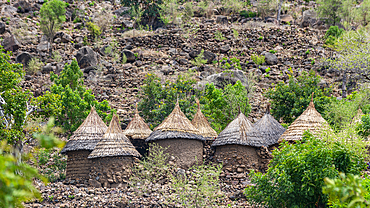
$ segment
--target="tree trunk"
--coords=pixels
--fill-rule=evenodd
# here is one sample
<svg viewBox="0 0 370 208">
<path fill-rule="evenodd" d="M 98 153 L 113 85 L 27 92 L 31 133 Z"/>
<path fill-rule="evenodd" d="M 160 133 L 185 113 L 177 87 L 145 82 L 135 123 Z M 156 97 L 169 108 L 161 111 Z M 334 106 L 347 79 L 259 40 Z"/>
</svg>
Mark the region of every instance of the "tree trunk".
<svg viewBox="0 0 370 208">
<path fill-rule="evenodd" d="M 346 84 L 347 82 L 347 75 L 344 71 L 342 82 L 342 98 L 346 98 L 347 96 Z"/>
<path fill-rule="evenodd" d="M 284 0 L 280 0 L 279 2 L 277 16 L 278 25 L 280 25 L 280 17 L 281 9 L 283 1 Z"/>
</svg>

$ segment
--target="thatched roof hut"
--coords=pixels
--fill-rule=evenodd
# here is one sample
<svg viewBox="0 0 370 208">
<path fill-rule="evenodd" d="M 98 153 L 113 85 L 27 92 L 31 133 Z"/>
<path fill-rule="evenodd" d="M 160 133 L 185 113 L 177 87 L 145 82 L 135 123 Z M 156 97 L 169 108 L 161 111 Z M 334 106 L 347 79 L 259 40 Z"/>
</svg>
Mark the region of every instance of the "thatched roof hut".
<svg viewBox="0 0 370 208">
<path fill-rule="evenodd" d="M 270 115 L 270 106 L 268 105 L 265 115 L 260 119 L 253 125 L 251 130 L 247 133 L 248 140 L 254 141 L 263 140 L 264 142 L 264 146 L 268 147 L 275 144 L 278 144 L 278 141 L 281 136 L 286 130 L 279 122 L 275 120 L 273 116 Z"/>
<path fill-rule="evenodd" d="M 292 142 L 294 141 L 301 140 L 303 135 L 304 131 L 309 130 L 312 132 L 316 132 L 320 130 L 327 122 L 325 120 L 321 115 L 315 108 L 313 101 L 313 92 L 312 94 L 311 101 L 309 105 L 305 111 L 292 123 L 280 138 L 278 142 L 280 143 L 284 140 Z"/>
<path fill-rule="evenodd" d="M 247 137 L 247 132 L 252 128 L 252 124 L 243 113 L 239 113 L 239 114 L 236 119 L 229 123 L 225 129 L 221 132 L 213 143 L 212 146 L 218 146 L 235 144 L 236 145 L 257 146 L 257 147 L 262 146 L 264 145 L 264 141 L 259 138 L 258 140 L 249 140 Z"/>
<path fill-rule="evenodd" d="M 148 142 L 153 142 L 162 147 L 166 149 L 165 153 L 172 155 L 176 159 L 175 163 L 182 168 L 187 168 L 192 166 L 203 161 L 203 142 L 205 139 L 200 134 L 199 130 L 194 127 L 191 122 L 180 109 L 178 101 L 175 107 L 171 114 L 157 127 L 156 127 L 151 135 L 145 140 Z"/>
<path fill-rule="evenodd" d="M 178 101 L 177 102 L 174 109 L 168 117 L 158 126 L 154 130 L 146 140 L 148 142 L 159 140 L 170 139 L 193 139 L 202 141 L 206 140 L 200 134 L 199 130 L 195 127 L 193 125 L 191 122 L 180 109 Z"/>
<path fill-rule="evenodd" d="M 152 132 L 152 131 L 139 114 L 137 107 L 137 103 L 136 105 L 135 114 L 133 118 L 126 128 L 123 133 L 127 136 L 132 138 L 135 139 L 146 139 Z"/>
<path fill-rule="evenodd" d="M 62 150 L 61 153 L 65 153 L 71 151 L 85 150 L 92 151 L 100 140 L 102 136 L 103 136 L 107 129 L 106 125 L 96 112 L 94 107 L 92 107 L 90 112 L 86 119 L 84 121 L 79 127 L 73 134 L 65 146 Z"/>
<path fill-rule="evenodd" d="M 122 131 L 119 124 L 118 116 L 114 115 L 111 121 L 108 129 L 104 135 L 101 140 L 96 146 L 94 150 L 91 153 L 88 158 L 90 159 L 95 158 L 104 157 L 125 156 L 129 156 L 140 157 L 140 155 L 136 150 L 129 140 Z"/>
<path fill-rule="evenodd" d="M 197 112 L 194 117 L 191 123 L 197 128 L 202 136 L 207 140 L 213 140 L 216 136 L 217 138 L 217 133 L 210 125 L 207 119 L 203 114 L 201 111 L 200 107 L 199 100 L 195 100 L 197 101 L 198 108 Z"/>
</svg>

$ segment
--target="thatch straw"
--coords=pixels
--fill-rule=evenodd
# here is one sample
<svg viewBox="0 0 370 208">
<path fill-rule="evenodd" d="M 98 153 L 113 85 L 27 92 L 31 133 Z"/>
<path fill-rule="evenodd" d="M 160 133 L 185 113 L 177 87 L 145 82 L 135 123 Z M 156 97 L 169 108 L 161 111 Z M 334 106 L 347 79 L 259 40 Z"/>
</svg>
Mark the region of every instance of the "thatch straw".
<svg viewBox="0 0 370 208">
<path fill-rule="evenodd" d="M 155 128 L 153 133 L 146 139 L 147 142 L 162 139 L 180 138 L 189 139 L 195 139 L 204 141 L 205 139 L 200 134 L 199 130 L 194 127 L 191 122 L 180 109 L 178 100 L 174 109 L 171 113 L 159 126 Z"/>
<path fill-rule="evenodd" d="M 234 144 L 250 146 L 263 146 L 263 141 L 257 140 L 258 141 L 253 140 L 249 140 L 247 137 L 247 132 L 252 128 L 252 124 L 243 113 L 240 112 L 236 119 L 229 123 L 227 127 L 220 133 L 216 139 L 212 144 L 212 146 L 217 146 Z"/>
<path fill-rule="evenodd" d="M 132 144 L 129 140 L 123 133 L 121 129 L 119 124 L 119 120 L 117 115 L 114 115 L 110 123 L 109 127 L 107 131 L 102 138 L 100 142 L 96 145 L 95 149 L 91 152 L 88 158 L 90 159 L 93 158 L 107 157 L 120 156 L 129 156 L 140 157 L 140 155 Z"/>
<path fill-rule="evenodd" d="M 304 131 L 308 130 L 312 133 L 314 133 L 320 131 L 323 126 L 327 123 L 323 117 L 321 115 L 315 108 L 313 101 L 313 92 L 312 94 L 311 101 L 309 105 L 305 111 L 294 121 L 280 138 L 278 142 L 280 143 L 284 140 L 288 141 L 292 141 L 301 140 L 303 135 Z"/>
<path fill-rule="evenodd" d="M 73 134 L 61 152 L 63 154 L 70 151 L 87 150 L 92 151 L 100 140 L 102 136 L 103 136 L 107 129 L 106 125 L 96 112 L 94 107 L 92 107 L 90 112 L 86 119 L 84 121 L 79 127 Z"/>
<path fill-rule="evenodd" d="M 140 116 L 137 107 L 137 103 L 134 117 L 133 118 L 126 128 L 123 133 L 127 136 L 131 137 L 133 139 L 145 139 L 153 132 Z"/>
<path fill-rule="evenodd" d="M 276 144 L 277 144 L 280 137 L 286 130 L 279 122 L 275 120 L 273 116 L 270 115 L 270 105 L 268 105 L 265 115 L 253 125 L 251 130 L 247 132 L 248 140 L 254 141 L 258 141 L 259 140 L 263 141 L 266 147 Z"/>
<path fill-rule="evenodd" d="M 196 101 L 198 106 L 198 108 L 197 112 L 194 117 L 191 123 L 198 129 L 200 133 L 204 138 L 208 140 L 213 140 L 216 136 L 217 138 L 217 133 L 210 125 L 207 119 L 203 114 L 201 111 L 200 106 L 198 98 Z"/>
</svg>

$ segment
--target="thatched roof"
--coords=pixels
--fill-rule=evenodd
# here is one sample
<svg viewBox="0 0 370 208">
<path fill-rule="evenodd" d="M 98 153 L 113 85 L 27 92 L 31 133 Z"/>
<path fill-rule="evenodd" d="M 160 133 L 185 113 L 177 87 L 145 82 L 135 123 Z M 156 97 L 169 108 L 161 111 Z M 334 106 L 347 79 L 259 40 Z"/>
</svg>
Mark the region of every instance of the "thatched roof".
<svg viewBox="0 0 370 208">
<path fill-rule="evenodd" d="M 221 132 L 212 144 L 212 146 L 217 146 L 234 144 L 250 146 L 257 146 L 255 147 L 263 146 L 264 144 L 263 140 L 257 139 L 259 140 L 249 140 L 247 137 L 247 132 L 251 130 L 252 126 L 252 124 L 243 113 L 239 113 L 239 114 L 236 119 L 229 123 L 227 127 Z"/>
<path fill-rule="evenodd" d="M 137 108 L 137 103 L 134 117 L 133 118 L 126 128 L 123 133 L 127 136 L 129 136 L 134 139 L 145 139 L 153 132 L 140 116 L 138 111 Z"/>
<path fill-rule="evenodd" d="M 195 100 L 197 101 L 198 108 L 197 112 L 194 117 L 191 123 L 198 129 L 200 133 L 204 138 L 208 140 L 213 140 L 216 136 L 217 138 L 217 133 L 210 125 L 207 119 L 203 114 L 201 111 L 200 107 L 199 100 Z"/>
<path fill-rule="evenodd" d="M 131 156 L 140 157 L 139 153 L 132 144 L 122 131 L 119 124 L 119 120 L 117 115 L 114 115 L 110 123 L 109 127 L 107 131 L 102 138 L 100 142 L 96 145 L 95 149 L 91 152 L 88 158 L 90 159 L 93 158 L 105 157 L 122 156 Z"/>
<path fill-rule="evenodd" d="M 280 137 L 286 130 L 279 122 L 275 120 L 273 116 L 270 115 L 270 110 L 268 105 L 265 115 L 253 125 L 251 130 L 247 132 L 248 141 L 249 140 L 254 141 L 263 140 L 264 143 L 266 147 L 276 144 L 277 144 Z"/>
<path fill-rule="evenodd" d="M 204 141 L 205 139 L 200 134 L 199 130 L 195 128 L 191 122 L 180 109 L 178 101 L 177 102 L 174 109 L 171 113 L 160 125 L 155 128 L 153 133 L 151 133 L 149 137 L 145 140 L 148 142 L 157 140 L 162 139 L 195 139 Z"/>
<path fill-rule="evenodd" d="M 107 129 L 106 125 L 96 112 L 94 107 L 92 107 L 90 112 L 86 119 L 84 121 L 75 132 L 74 132 L 65 146 L 62 150 L 61 153 L 65 153 L 70 151 L 87 150 L 92 151 L 100 140 L 102 136 L 103 136 Z"/>
<path fill-rule="evenodd" d="M 325 123 L 327 123 L 323 117 L 321 115 L 315 108 L 313 101 L 313 92 L 312 94 L 311 101 L 309 105 L 305 111 L 291 124 L 285 132 L 280 138 L 278 142 L 282 142 L 283 140 L 290 141 L 294 141 L 301 140 L 303 135 L 304 131 L 309 130 L 313 133 L 318 131 L 322 128 Z"/>
</svg>

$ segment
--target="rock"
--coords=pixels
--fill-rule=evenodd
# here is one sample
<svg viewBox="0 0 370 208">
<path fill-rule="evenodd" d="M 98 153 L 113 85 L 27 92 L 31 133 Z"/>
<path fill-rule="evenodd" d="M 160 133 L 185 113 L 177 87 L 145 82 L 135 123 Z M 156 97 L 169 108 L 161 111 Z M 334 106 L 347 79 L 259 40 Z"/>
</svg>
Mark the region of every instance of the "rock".
<svg viewBox="0 0 370 208">
<path fill-rule="evenodd" d="M 175 48 L 170 48 L 168 51 L 168 53 L 172 56 L 179 53 L 178 52 Z"/>
<path fill-rule="evenodd" d="M 112 50 L 112 47 L 110 45 L 106 45 L 102 47 L 99 49 L 100 54 L 104 56 L 110 55 Z"/>
<path fill-rule="evenodd" d="M 134 53 L 128 50 L 123 50 L 122 53 L 123 55 L 124 53 L 127 59 L 127 62 L 130 63 L 136 62 L 135 61 L 136 57 Z"/>
<path fill-rule="evenodd" d="M 317 20 L 317 13 L 313 10 L 306 10 L 305 12 L 304 10 L 302 17 L 300 25 L 302 27 L 307 27 L 314 24 Z"/>
<path fill-rule="evenodd" d="M 5 32 L 6 26 L 3 22 L 0 22 L 0 34 L 3 34 Z"/>
<path fill-rule="evenodd" d="M 292 16 L 290 15 L 281 15 L 281 22 L 285 24 L 292 24 L 294 20 Z"/>
<path fill-rule="evenodd" d="M 17 7 L 17 12 L 22 13 L 26 13 L 30 11 L 31 11 L 32 8 L 30 3 L 27 1 L 22 0 L 20 1 L 19 1 L 13 5 L 16 9 Z"/>
<path fill-rule="evenodd" d="M 76 57 L 78 64 L 82 70 L 83 69 L 86 68 L 90 66 L 96 66 L 98 63 L 97 55 L 96 54 L 90 47 L 86 46 L 84 47 L 82 47 L 77 53 Z"/>
<path fill-rule="evenodd" d="M 98 69 L 96 66 L 89 66 L 83 69 L 83 73 L 89 74 L 90 72 L 95 71 Z"/>
<path fill-rule="evenodd" d="M 114 11 L 113 10 L 113 14 L 121 16 L 126 13 L 130 10 L 130 7 L 122 7 L 118 9 Z"/>
<path fill-rule="evenodd" d="M 278 61 L 277 56 L 269 52 L 263 52 L 262 55 L 265 56 L 265 60 L 268 65 L 274 65 L 278 63 Z"/>
<path fill-rule="evenodd" d="M 51 72 L 52 71 L 54 71 L 52 66 L 49 62 L 48 64 L 42 67 L 42 73 L 47 74 Z"/>
<path fill-rule="evenodd" d="M 202 17 L 204 13 L 204 9 L 203 8 L 198 6 L 194 6 L 193 9 L 194 13 L 194 17 Z"/>
<path fill-rule="evenodd" d="M 122 26 L 126 28 L 133 28 L 134 26 L 133 22 L 127 20 L 123 20 L 122 22 Z"/>
<path fill-rule="evenodd" d="M 218 16 L 217 15 L 216 22 L 216 23 L 221 24 L 228 24 L 228 20 L 226 16 L 220 16 L 222 15 Z"/>
<path fill-rule="evenodd" d="M 54 38 L 60 38 L 61 42 L 66 43 L 70 42 L 71 40 L 72 42 L 72 37 L 70 35 L 63 32 L 60 32 L 56 33 L 56 34 Z"/>
<path fill-rule="evenodd" d="M 17 12 L 17 8 L 12 6 L 6 6 L 2 8 L 1 11 L 1 16 L 6 17 L 13 17 Z"/>
<path fill-rule="evenodd" d="M 40 51 L 44 52 L 48 51 L 50 47 L 50 43 L 46 41 L 42 41 L 44 42 L 40 42 L 37 47 L 37 50 Z"/>
<path fill-rule="evenodd" d="M 239 167 L 237 169 L 238 174 L 239 173 L 240 173 L 244 171 L 244 169 Z"/>
<path fill-rule="evenodd" d="M 23 65 L 27 66 L 29 62 L 30 62 L 33 57 L 32 55 L 27 52 L 23 52 L 19 54 L 16 58 L 16 62 L 19 63 L 23 64 Z"/>
<path fill-rule="evenodd" d="M 2 41 L 2 45 L 6 51 L 10 51 L 14 52 L 18 50 L 21 45 L 20 44 L 14 35 L 11 35 L 7 37 Z"/>
<path fill-rule="evenodd" d="M 183 65 L 187 65 L 188 63 L 189 62 L 185 59 L 180 59 L 179 62 L 179 64 Z"/>
<path fill-rule="evenodd" d="M 205 81 L 201 81 L 204 82 L 209 82 L 214 83 L 214 85 L 220 88 L 224 88 L 227 84 L 234 84 L 239 80 L 240 80 L 243 86 L 247 87 L 248 85 L 248 80 L 243 71 L 239 70 L 228 70 L 228 71 L 216 74 L 211 75 L 206 78 Z M 206 84 L 204 83 L 199 83 L 202 84 Z"/>
<path fill-rule="evenodd" d="M 204 54 L 204 59 L 206 59 L 208 64 L 212 63 L 212 62 L 216 57 L 217 56 L 213 53 L 208 51 L 204 51 L 203 56 Z M 197 57 L 201 52 L 201 50 L 196 51 L 195 49 L 193 52 L 192 50 L 189 54 L 190 57 L 193 58 Z"/>
<path fill-rule="evenodd" d="M 226 44 L 228 45 L 221 46 L 220 48 L 220 52 L 223 53 L 227 53 L 230 49 L 230 45 Z"/>
</svg>

